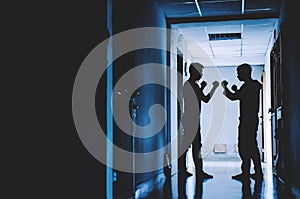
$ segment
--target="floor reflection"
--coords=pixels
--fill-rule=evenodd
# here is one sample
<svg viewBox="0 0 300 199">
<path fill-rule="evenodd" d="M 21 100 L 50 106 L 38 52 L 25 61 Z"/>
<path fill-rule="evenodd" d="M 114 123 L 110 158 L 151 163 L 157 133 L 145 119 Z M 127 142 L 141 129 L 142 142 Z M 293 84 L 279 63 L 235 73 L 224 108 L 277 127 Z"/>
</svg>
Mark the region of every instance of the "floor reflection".
<svg viewBox="0 0 300 199">
<path fill-rule="evenodd" d="M 250 179 L 248 180 L 241 181 L 242 185 L 242 199 L 255 199 L 264 198 L 263 194 L 262 193 L 262 189 L 264 186 L 264 180 L 253 181 L 254 187 L 252 191 L 251 186 L 251 181 Z"/>
<path fill-rule="evenodd" d="M 246 181 L 240 181 L 231 179 L 231 176 L 240 173 L 240 162 L 227 162 L 219 163 L 211 162 L 209 163 L 205 163 L 205 171 L 214 175 L 213 179 L 202 180 L 193 174 L 193 176 L 188 177 L 184 175 L 174 174 L 170 179 L 166 179 L 161 187 L 161 188 L 151 191 L 147 196 L 142 198 L 153 199 L 214 199 L 218 198 L 227 199 L 281 199 L 279 198 L 288 199 L 293 199 L 292 195 L 285 192 L 279 185 L 271 169 L 264 165 L 264 178 L 261 180 L 250 179 Z M 189 168 L 190 173 L 194 173 L 193 168 Z"/>
<path fill-rule="evenodd" d="M 201 199 L 203 194 L 203 183 L 207 180 L 203 180 L 203 179 L 196 176 L 193 179 L 193 177 L 189 177 L 182 175 L 178 175 L 178 198 L 183 199 L 187 199 L 191 197 L 189 196 L 193 196 L 193 198 L 197 199 Z M 188 181 L 189 179 L 190 178 L 190 181 Z"/>
</svg>

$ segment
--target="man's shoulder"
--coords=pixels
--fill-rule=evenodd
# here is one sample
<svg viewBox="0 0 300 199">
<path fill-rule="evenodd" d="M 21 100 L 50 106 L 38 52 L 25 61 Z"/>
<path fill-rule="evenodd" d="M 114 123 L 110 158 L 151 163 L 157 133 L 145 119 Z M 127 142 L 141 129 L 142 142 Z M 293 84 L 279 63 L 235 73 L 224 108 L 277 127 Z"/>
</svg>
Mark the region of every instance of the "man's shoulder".
<svg viewBox="0 0 300 199">
<path fill-rule="evenodd" d="M 260 89 L 262 88 L 262 82 L 261 84 L 258 80 L 254 80 L 255 86 Z"/>
<path fill-rule="evenodd" d="M 254 85 L 255 88 L 260 89 L 262 88 L 262 83 L 261 83 L 257 80 L 252 80 L 250 84 L 251 86 L 252 84 L 252 88 Z"/>
</svg>

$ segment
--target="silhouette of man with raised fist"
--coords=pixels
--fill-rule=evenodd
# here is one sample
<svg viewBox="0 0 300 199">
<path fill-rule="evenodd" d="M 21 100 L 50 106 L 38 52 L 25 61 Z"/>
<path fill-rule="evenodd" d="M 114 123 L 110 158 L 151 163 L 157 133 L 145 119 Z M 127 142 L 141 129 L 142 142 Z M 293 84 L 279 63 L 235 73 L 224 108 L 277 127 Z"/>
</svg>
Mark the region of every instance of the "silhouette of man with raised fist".
<svg viewBox="0 0 300 199">
<path fill-rule="evenodd" d="M 201 155 L 201 145 L 202 147 L 201 139 L 200 126 L 201 104 L 202 101 L 208 103 L 215 91 L 219 84 L 217 81 L 213 82 L 213 86 L 209 93 L 206 96 L 203 91 L 207 84 L 204 80 L 201 83 L 199 87 L 198 81 L 202 78 L 203 74 L 203 66 L 199 63 L 192 63 L 189 68 L 190 77 L 185 83 L 183 87 L 184 107 L 184 111 L 182 119 L 182 123 L 184 131 L 184 137 L 195 135 L 194 139 L 193 139 L 192 143 L 187 143 L 186 147 L 188 145 L 192 146 L 192 154 L 196 170 L 197 177 L 204 179 L 213 178 L 213 176 L 204 172 L 203 169 L 203 163 Z M 192 176 L 187 170 L 185 162 L 186 160 L 186 156 L 188 148 L 186 150 L 184 147 L 185 153 L 179 158 L 179 168 L 183 172 L 188 176 Z M 196 126 L 196 129 L 193 129 L 192 126 Z M 196 105 L 193 100 L 196 100 Z"/>
<path fill-rule="evenodd" d="M 227 87 L 228 82 L 223 80 L 222 85 L 224 89 L 224 95 L 231 100 L 239 100 L 240 113 L 239 117 L 238 136 L 238 149 L 242 162 L 241 167 L 242 173 L 232 177 L 232 179 L 241 180 L 249 180 L 250 177 L 256 180 L 262 180 L 263 176 L 260 155 L 258 147 L 257 138 L 257 134 L 259 118 L 258 119 L 259 105 L 259 99 L 260 91 L 262 88 L 262 84 L 256 80 L 252 79 L 251 74 L 252 70 L 250 65 L 246 63 L 237 66 L 237 77 L 240 81 L 244 82 L 242 86 L 238 89 L 236 85 L 233 85 L 231 89 L 235 92 L 230 91 Z M 250 171 L 251 159 L 254 164 L 255 174 L 250 175 Z"/>
</svg>

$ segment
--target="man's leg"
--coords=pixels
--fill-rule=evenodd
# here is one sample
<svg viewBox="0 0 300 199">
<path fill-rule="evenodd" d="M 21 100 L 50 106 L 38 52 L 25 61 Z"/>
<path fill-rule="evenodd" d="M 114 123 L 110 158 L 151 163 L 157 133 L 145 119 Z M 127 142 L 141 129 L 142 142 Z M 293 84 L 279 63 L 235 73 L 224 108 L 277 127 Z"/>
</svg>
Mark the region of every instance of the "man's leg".
<svg viewBox="0 0 300 199">
<path fill-rule="evenodd" d="M 251 161 L 250 161 L 249 148 L 248 148 L 241 146 L 239 147 L 240 151 L 239 149 L 239 154 L 241 158 L 242 162 L 241 166 L 242 174 L 246 175 L 247 176 L 251 175 L 250 174 L 250 165 Z"/>
<path fill-rule="evenodd" d="M 249 179 L 250 175 L 250 157 L 249 152 L 247 148 L 247 143 L 244 142 L 239 139 L 238 148 L 239 155 L 242 161 L 241 165 L 241 169 L 242 173 L 231 177 L 233 178 L 231 179 L 241 180 L 245 180 Z"/>
<path fill-rule="evenodd" d="M 195 139 L 192 145 L 192 154 L 195 166 L 196 172 L 197 173 L 203 173 L 203 164 L 202 157 L 199 157 L 199 155 L 201 147 L 200 139 L 199 138 L 195 138 Z"/>
<path fill-rule="evenodd" d="M 263 175 L 261 163 L 260 152 L 259 152 L 257 140 L 255 139 L 253 143 L 252 142 L 253 146 L 253 148 L 252 146 L 250 153 L 251 151 L 251 157 L 253 161 L 254 165 L 255 175 L 251 175 L 254 176 L 252 177 L 258 180 L 262 179 Z"/>
<path fill-rule="evenodd" d="M 242 180 L 249 180 L 250 174 L 250 154 L 248 150 L 249 150 L 249 143 L 248 134 L 249 134 L 248 130 L 247 121 L 240 121 L 240 123 L 238 129 L 238 152 L 242 162 L 241 165 L 241 169 L 242 173 L 231 177 L 233 178 L 231 179 Z"/>
<path fill-rule="evenodd" d="M 201 154 L 201 147 L 202 147 L 200 135 L 200 131 L 198 131 L 196 136 L 192 144 L 192 153 L 195 166 L 196 173 L 198 177 L 205 179 L 213 178 L 213 176 L 208 174 L 203 171 L 203 160 Z"/>
<path fill-rule="evenodd" d="M 179 157 L 178 162 L 179 166 L 178 164 L 179 173 L 187 176 L 192 176 L 192 174 L 187 171 L 186 160 L 188 150 L 188 146 L 185 139 L 183 139 L 183 140 L 180 147 L 181 147 L 181 150 L 179 151 L 184 151 L 184 153 Z"/>
<path fill-rule="evenodd" d="M 187 150 L 179 157 L 179 161 L 177 162 L 179 162 L 179 166 L 177 167 L 179 167 L 179 171 L 182 172 L 187 170 L 186 164 L 186 160 Z"/>
</svg>

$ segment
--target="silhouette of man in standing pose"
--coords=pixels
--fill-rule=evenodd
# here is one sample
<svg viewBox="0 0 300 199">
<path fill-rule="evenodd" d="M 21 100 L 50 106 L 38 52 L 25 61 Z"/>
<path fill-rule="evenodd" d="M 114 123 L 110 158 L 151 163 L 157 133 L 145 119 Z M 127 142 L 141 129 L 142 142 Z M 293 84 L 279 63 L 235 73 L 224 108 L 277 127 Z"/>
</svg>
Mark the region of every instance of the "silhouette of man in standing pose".
<svg viewBox="0 0 300 199">
<path fill-rule="evenodd" d="M 237 76 L 239 80 L 245 82 L 238 90 L 236 85 L 232 86 L 233 93 L 227 88 L 228 82 L 223 80 L 222 85 L 224 89 L 224 95 L 231 100 L 239 100 L 240 111 L 238 133 L 238 149 L 242 162 L 241 167 L 242 173 L 232 177 L 232 179 L 241 180 L 246 180 L 250 177 L 258 180 L 262 180 L 263 176 L 262 168 L 261 163 L 257 140 L 258 121 L 259 121 L 258 115 L 259 109 L 259 100 L 260 90 L 263 85 L 256 80 L 252 79 L 251 74 L 252 70 L 250 65 L 246 63 L 237 66 Z M 254 164 L 255 174 L 250 174 L 250 170 L 251 160 L 252 159 Z"/>
<path fill-rule="evenodd" d="M 203 65 L 196 63 L 192 63 L 189 68 L 190 75 L 189 79 L 185 83 L 183 87 L 184 107 L 184 111 L 182 119 L 182 123 L 184 131 L 184 137 L 192 136 L 196 133 L 195 137 L 191 143 L 188 143 L 184 146 L 192 145 L 192 149 L 193 159 L 195 164 L 197 176 L 203 179 L 213 178 L 214 177 L 208 174 L 203 171 L 203 164 L 201 154 L 201 150 L 202 142 L 201 144 L 200 123 L 201 105 L 201 101 L 207 103 L 211 98 L 219 84 L 217 81 L 213 82 L 213 86 L 210 92 L 206 96 L 203 92 L 203 90 L 207 84 L 204 80 L 201 83 L 201 88 L 197 82 L 200 80 L 203 75 Z M 185 160 L 188 149 L 183 149 L 185 150 L 184 154 L 180 157 L 179 162 L 179 169 L 183 171 L 186 175 L 190 176 L 192 175 L 187 170 Z M 196 104 L 193 102 L 194 98 L 196 98 Z M 197 128 L 195 129 L 192 128 L 196 125 Z M 186 139 L 183 140 L 186 141 Z"/>
</svg>

